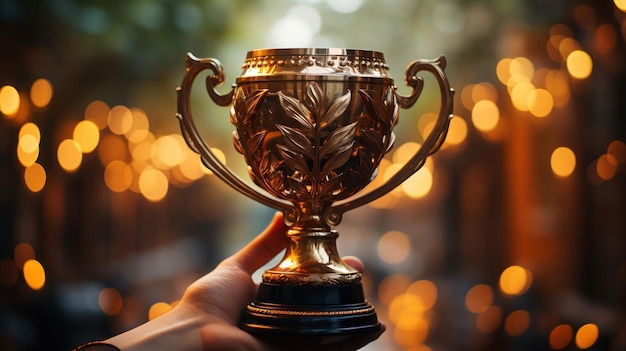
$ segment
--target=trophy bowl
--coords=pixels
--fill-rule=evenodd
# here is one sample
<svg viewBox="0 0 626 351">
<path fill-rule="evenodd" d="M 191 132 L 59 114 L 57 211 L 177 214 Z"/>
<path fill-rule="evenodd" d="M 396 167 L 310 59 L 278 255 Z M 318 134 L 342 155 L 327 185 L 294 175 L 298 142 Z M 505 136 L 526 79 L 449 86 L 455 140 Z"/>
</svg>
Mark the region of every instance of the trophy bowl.
<svg viewBox="0 0 626 351">
<path fill-rule="evenodd" d="M 199 59 L 188 53 L 183 81 L 178 90 L 178 117 L 183 135 L 190 148 L 201 155 L 202 162 L 227 184 L 248 197 L 283 212 L 290 241 L 283 258 L 276 266 L 265 271 L 256 297 L 243 312 L 239 326 L 248 332 L 259 335 L 335 336 L 377 332 L 381 327 L 374 308 L 365 298 L 361 282 L 361 273 L 343 262 L 336 248 L 337 233 L 335 229 L 345 212 L 368 203 L 388 193 L 422 167 L 427 157 L 437 151 L 445 139 L 453 109 L 453 94 L 444 71 L 446 62 L 443 55 L 434 60 L 415 60 L 406 68 L 405 83 L 413 90 L 405 96 L 398 93 L 383 54 L 377 51 L 327 48 L 295 48 L 291 49 L 262 49 L 248 52 L 241 73 L 231 91 L 222 96 L 215 88 L 224 82 L 224 70 L 219 61 L 211 58 Z M 359 194 L 376 176 L 379 163 L 394 144 L 393 128 L 398 122 L 399 108 L 409 108 L 418 100 L 423 88 L 423 79 L 416 75 L 422 71 L 430 72 L 438 81 L 441 102 L 439 115 L 431 132 L 415 155 L 393 176 L 381 186 L 364 194 Z M 191 111 L 190 97 L 193 80 L 204 70 L 209 70 L 206 80 L 207 93 L 218 106 L 230 106 L 230 121 L 234 125 L 233 142 L 236 150 L 244 156 L 250 178 L 260 189 L 248 185 L 216 157 L 195 126 Z"/>
</svg>

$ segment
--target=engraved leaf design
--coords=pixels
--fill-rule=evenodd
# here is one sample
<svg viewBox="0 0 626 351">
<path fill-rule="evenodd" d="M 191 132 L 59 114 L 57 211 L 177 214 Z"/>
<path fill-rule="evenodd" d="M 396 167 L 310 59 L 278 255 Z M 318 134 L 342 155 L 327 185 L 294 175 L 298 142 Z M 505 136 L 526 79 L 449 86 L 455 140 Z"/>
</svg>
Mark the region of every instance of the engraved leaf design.
<svg viewBox="0 0 626 351">
<path fill-rule="evenodd" d="M 333 100 L 327 110 L 320 121 L 320 125 L 323 129 L 327 125 L 332 123 L 345 112 L 350 103 L 351 99 L 351 93 L 349 89 L 345 94 Z"/>
<path fill-rule="evenodd" d="M 270 167 L 271 153 L 268 151 L 266 151 L 261 158 L 258 167 L 259 171 L 261 174 L 265 174 L 269 171 Z"/>
<path fill-rule="evenodd" d="M 264 139 L 267 132 L 268 131 L 262 130 L 253 135 L 249 140 L 246 146 L 246 154 L 248 155 L 252 155 L 255 151 L 259 150 L 262 144 Z"/>
<path fill-rule="evenodd" d="M 332 154 L 338 150 L 346 145 L 351 144 L 354 139 L 356 128 L 357 122 L 336 129 L 327 137 L 325 142 L 321 149 L 320 158 L 323 158 L 328 155 Z"/>
<path fill-rule="evenodd" d="M 282 107 L 285 111 L 288 116 L 292 118 L 308 130 L 315 128 L 309 118 L 310 111 L 297 99 L 289 96 L 285 94 L 281 91 L 278 91 L 279 101 Z"/>
<path fill-rule="evenodd" d="M 327 160 L 322 169 L 321 175 L 326 175 L 331 171 L 345 164 L 349 159 L 352 153 L 352 148 L 354 141 L 351 141 L 350 143 L 341 147 Z"/>
<path fill-rule="evenodd" d="M 379 121 L 383 123 L 386 129 L 390 129 L 390 122 L 386 117 L 388 113 L 382 100 L 380 96 L 376 92 L 372 90 L 360 89 L 359 92 L 362 97 L 366 103 L 365 106 L 372 116 L 374 118 Z"/>
<path fill-rule="evenodd" d="M 292 150 L 288 147 L 283 145 L 277 145 L 278 151 L 284 161 L 286 165 L 296 171 L 299 171 L 305 174 L 310 174 L 310 171 L 305 159 L 302 156 L 302 155 Z"/>
<path fill-rule="evenodd" d="M 307 189 L 306 185 L 302 183 L 298 180 L 291 177 L 287 177 L 286 179 L 289 186 L 293 189 L 294 189 L 296 194 L 301 194 L 299 195 L 308 194 L 309 190 Z"/>
<path fill-rule="evenodd" d="M 335 191 L 341 188 L 341 175 L 336 175 L 338 176 L 333 177 L 323 184 L 320 192 L 323 194 L 331 194 Z"/>
<path fill-rule="evenodd" d="M 365 129 L 360 132 L 369 148 L 377 154 L 382 154 L 385 148 L 383 144 L 381 136 L 378 132 L 370 129 Z"/>
<path fill-rule="evenodd" d="M 283 139 L 287 147 L 291 148 L 295 151 L 309 157 L 309 158 L 313 158 L 313 147 L 308 137 L 303 133 L 297 129 L 282 125 L 275 125 L 279 130 L 283 136 Z"/>
<path fill-rule="evenodd" d="M 268 92 L 268 89 L 259 89 L 261 90 L 256 90 L 251 93 L 251 95 L 245 98 L 245 111 L 243 123 L 248 123 L 255 114 L 259 104 L 263 99 Z"/>
<path fill-rule="evenodd" d="M 307 87 L 306 97 L 305 98 L 305 102 L 310 111 L 316 112 L 318 116 L 322 116 L 324 114 L 325 104 L 325 99 L 324 94 L 319 84 L 315 82 L 311 82 Z"/>
</svg>

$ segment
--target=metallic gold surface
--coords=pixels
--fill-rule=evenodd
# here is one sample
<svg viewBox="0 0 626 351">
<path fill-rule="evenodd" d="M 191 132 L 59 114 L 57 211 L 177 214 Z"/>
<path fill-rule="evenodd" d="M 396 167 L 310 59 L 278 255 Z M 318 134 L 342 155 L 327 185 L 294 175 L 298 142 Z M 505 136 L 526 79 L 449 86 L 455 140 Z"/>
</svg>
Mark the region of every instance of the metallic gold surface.
<svg viewBox="0 0 626 351">
<path fill-rule="evenodd" d="M 299 49 L 266 49 L 249 51 L 242 66 L 242 72 L 230 92 L 222 96 L 215 88 L 224 82 L 224 71 L 219 61 L 209 58 L 201 60 L 188 53 L 186 73 L 178 93 L 178 114 L 183 134 L 189 146 L 200 155 L 204 164 L 226 183 L 248 197 L 282 211 L 289 229 L 286 234 L 291 240 L 281 263 L 263 273 L 263 283 L 287 286 L 341 286 L 360 283 L 361 274 L 341 260 L 336 248 L 337 232 L 332 228 L 340 223 L 343 213 L 385 195 L 422 167 L 427 157 L 437 151 L 445 139 L 452 113 L 453 92 L 444 73 L 446 62 L 443 56 L 435 60 L 417 60 L 408 65 L 404 82 L 413 89 L 408 96 L 398 94 L 383 53 L 365 50 L 304 48 Z M 395 138 L 393 128 L 398 122 L 399 108 L 410 108 L 421 95 L 424 80 L 416 74 L 429 71 L 436 79 L 440 88 L 441 108 L 433 130 L 417 153 L 388 182 L 365 194 L 359 193 L 375 178 L 380 161 L 393 146 Z M 234 125 L 233 142 L 237 151 L 243 155 L 249 167 L 249 176 L 264 192 L 251 187 L 217 159 L 195 127 L 190 106 L 191 85 L 202 70 L 211 71 L 206 80 L 207 93 L 217 105 L 230 107 L 230 121 Z"/>
</svg>

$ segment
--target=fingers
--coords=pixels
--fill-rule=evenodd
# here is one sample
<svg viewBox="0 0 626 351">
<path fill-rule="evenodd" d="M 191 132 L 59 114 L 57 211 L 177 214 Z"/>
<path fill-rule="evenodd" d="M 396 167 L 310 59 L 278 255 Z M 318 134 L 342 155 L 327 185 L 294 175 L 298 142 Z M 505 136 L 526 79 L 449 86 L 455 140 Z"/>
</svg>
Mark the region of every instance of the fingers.
<svg viewBox="0 0 626 351">
<path fill-rule="evenodd" d="M 285 235 L 286 227 L 284 223 L 282 213 L 277 212 L 270 223 L 263 232 L 260 233 L 254 240 L 249 243 L 242 249 L 229 258 L 230 262 L 235 264 L 247 273 L 251 274 L 268 262 L 282 250 L 287 246 L 288 239 Z"/>
<path fill-rule="evenodd" d="M 347 256 L 342 258 L 342 259 L 346 264 L 355 269 L 361 273 L 365 272 L 364 271 L 364 265 L 362 261 L 358 258 L 354 256 Z"/>
</svg>

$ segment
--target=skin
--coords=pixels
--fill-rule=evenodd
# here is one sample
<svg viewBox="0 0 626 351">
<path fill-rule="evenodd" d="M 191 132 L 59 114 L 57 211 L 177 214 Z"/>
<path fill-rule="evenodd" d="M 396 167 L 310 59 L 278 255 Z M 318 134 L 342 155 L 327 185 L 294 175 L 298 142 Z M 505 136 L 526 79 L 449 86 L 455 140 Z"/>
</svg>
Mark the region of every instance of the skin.
<svg viewBox="0 0 626 351">
<path fill-rule="evenodd" d="M 188 287 L 179 303 L 170 311 L 133 329 L 104 341 L 126 351 L 144 351 L 175 350 L 184 351 L 221 350 L 264 351 L 269 350 L 294 349 L 293 340 L 283 347 L 267 343 L 238 328 L 237 323 L 242 310 L 255 297 L 258 286 L 250 276 L 285 248 L 289 240 L 284 234 L 286 228 L 281 214 L 277 213 L 266 229 L 241 250 L 223 261 L 211 272 L 200 278 Z M 378 333 L 346 337 L 329 344 L 301 343 L 297 345 L 299 350 L 355 350 L 364 346 L 379 337 L 384 330 L 384 326 Z M 345 257 L 344 262 L 362 272 L 363 264 L 358 258 Z"/>
</svg>

